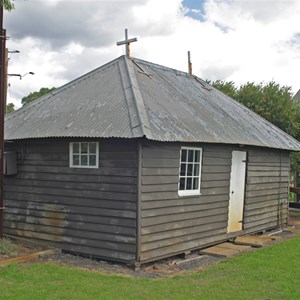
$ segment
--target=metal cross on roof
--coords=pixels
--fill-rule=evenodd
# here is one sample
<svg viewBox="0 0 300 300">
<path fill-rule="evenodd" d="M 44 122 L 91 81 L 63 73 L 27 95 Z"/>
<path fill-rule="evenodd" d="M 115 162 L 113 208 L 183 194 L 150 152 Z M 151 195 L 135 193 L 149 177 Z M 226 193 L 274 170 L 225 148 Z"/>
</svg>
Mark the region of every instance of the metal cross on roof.
<svg viewBox="0 0 300 300">
<path fill-rule="evenodd" d="M 137 38 L 128 39 L 128 31 L 129 30 L 125 29 L 125 40 L 123 41 L 117 42 L 117 46 L 123 45 L 126 44 L 126 56 L 129 57 L 130 57 L 130 43 L 138 41 L 137 40 Z"/>
</svg>

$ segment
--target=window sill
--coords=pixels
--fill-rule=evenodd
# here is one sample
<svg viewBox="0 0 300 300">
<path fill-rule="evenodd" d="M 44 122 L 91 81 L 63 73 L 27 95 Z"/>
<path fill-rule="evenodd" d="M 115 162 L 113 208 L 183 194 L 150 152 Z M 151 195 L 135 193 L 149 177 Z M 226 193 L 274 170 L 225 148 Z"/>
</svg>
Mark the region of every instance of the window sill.
<svg viewBox="0 0 300 300">
<path fill-rule="evenodd" d="M 178 196 L 181 197 L 185 197 L 200 196 L 201 194 L 201 192 L 199 191 L 178 191 Z"/>
</svg>

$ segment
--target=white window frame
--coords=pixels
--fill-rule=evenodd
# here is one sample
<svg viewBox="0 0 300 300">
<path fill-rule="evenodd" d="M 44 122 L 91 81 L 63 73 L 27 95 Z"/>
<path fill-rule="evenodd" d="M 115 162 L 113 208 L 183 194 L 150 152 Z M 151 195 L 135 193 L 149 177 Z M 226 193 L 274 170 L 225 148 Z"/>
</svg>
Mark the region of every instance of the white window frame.
<svg viewBox="0 0 300 300">
<path fill-rule="evenodd" d="M 181 147 L 180 154 L 180 159 L 179 174 L 178 191 L 178 195 L 181 196 L 186 196 L 201 195 L 201 181 L 202 163 L 202 159 L 203 149 L 198 147 Z M 181 159 L 182 155 L 182 150 L 187 150 L 200 151 L 200 154 L 199 163 L 197 161 L 197 164 L 199 164 L 199 174 L 198 176 L 191 175 L 193 176 L 188 176 L 186 173 L 183 177 L 181 174 L 181 167 L 182 163 Z M 198 189 L 188 190 L 180 190 L 180 179 L 183 178 L 189 178 L 187 177 L 198 178 L 199 182 L 199 184 Z M 194 170 L 194 166 L 196 163 L 193 158 L 193 162 L 192 163 L 186 162 L 186 167 L 187 169 L 188 164 L 193 164 L 193 172 Z"/>
<path fill-rule="evenodd" d="M 95 142 L 91 141 L 90 142 L 86 142 L 82 141 L 84 142 L 71 142 L 69 145 L 69 167 L 72 168 L 99 168 L 99 142 Z M 73 162 L 73 145 L 75 144 L 79 144 L 79 148 L 81 149 L 81 144 L 84 144 L 82 143 L 92 144 L 90 143 L 95 143 L 96 145 L 96 165 L 74 165 Z M 88 149 L 87 157 L 89 157 L 89 151 Z M 89 150 L 89 145 L 88 148 Z"/>
</svg>

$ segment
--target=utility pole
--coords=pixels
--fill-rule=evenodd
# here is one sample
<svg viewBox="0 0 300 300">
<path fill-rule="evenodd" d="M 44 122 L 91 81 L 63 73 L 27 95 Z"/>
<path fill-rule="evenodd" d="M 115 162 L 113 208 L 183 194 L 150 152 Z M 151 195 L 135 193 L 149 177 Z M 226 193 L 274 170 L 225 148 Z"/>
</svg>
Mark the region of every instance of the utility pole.
<svg viewBox="0 0 300 300">
<path fill-rule="evenodd" d="M 4 119 L 6 107 L 6 90 L 5 86 L 6 78 L 6 31 L 3 27 L 3 1 L 0 0 L 0 58 L 0 240 L 3 236 L 3 216 L 4 202 L 3 198 L 4 194 L 3 192 L 4 184 L 3 166 L 4 160 Z"/>
</svg>

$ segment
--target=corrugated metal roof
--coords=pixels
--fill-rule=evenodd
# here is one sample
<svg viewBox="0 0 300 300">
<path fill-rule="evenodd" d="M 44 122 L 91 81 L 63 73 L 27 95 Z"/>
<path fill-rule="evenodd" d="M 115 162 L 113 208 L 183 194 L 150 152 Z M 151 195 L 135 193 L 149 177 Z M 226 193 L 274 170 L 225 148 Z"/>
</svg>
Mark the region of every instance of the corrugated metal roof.
<svg viewBox="0 0 300 300">
<path fill-rule="evenodd" d="M 229 97 L 223 94 L 195 76 L 191 76 L 186 73 L 137 59 L 129 59 L 122 55 L 117 59 L 87 74 L 15 112 L 6 117 L 5 136 L 7 140 L 34 138 L 61 137 L 105 137 L 132 138 L 145 137 L 152 140 L 163 141 L 202 142 L 251 145 L 292 150 L 300 150 L 300 143 L 273 125 Z"/>
</svg>

